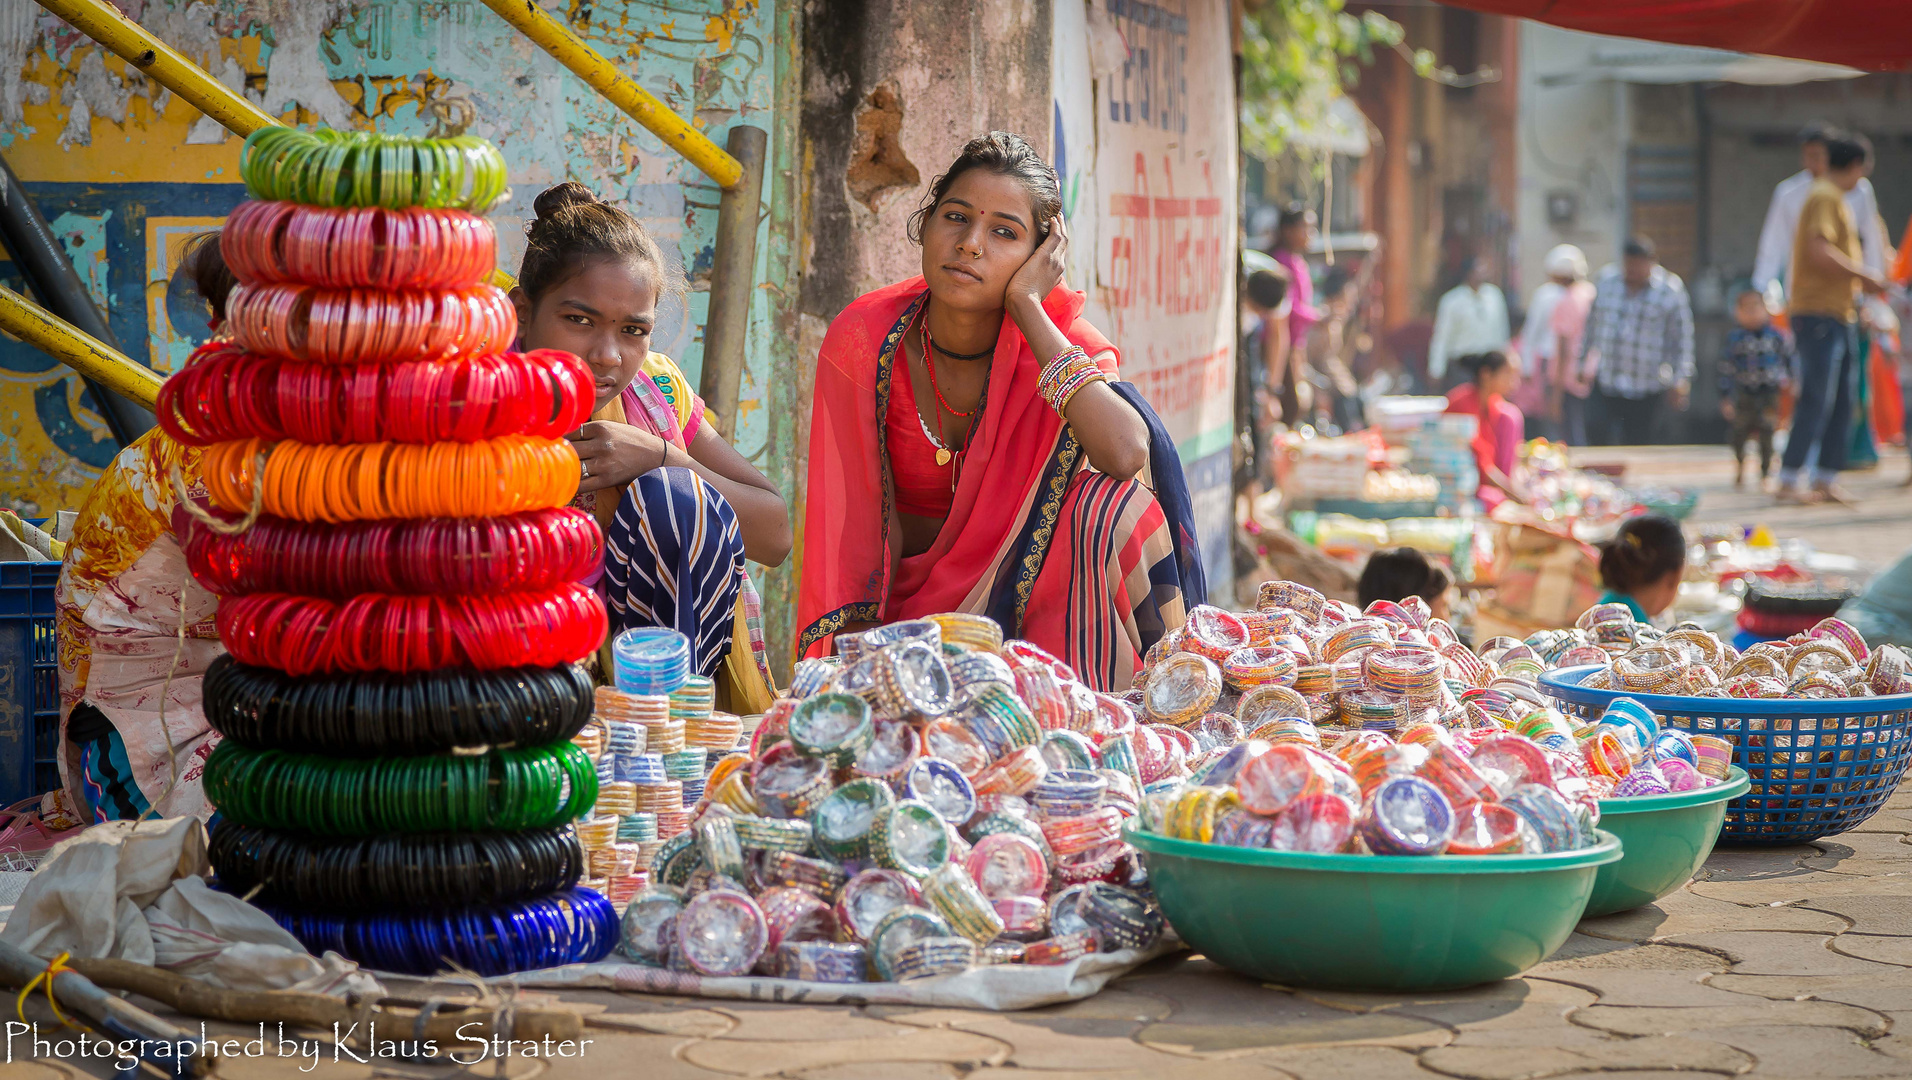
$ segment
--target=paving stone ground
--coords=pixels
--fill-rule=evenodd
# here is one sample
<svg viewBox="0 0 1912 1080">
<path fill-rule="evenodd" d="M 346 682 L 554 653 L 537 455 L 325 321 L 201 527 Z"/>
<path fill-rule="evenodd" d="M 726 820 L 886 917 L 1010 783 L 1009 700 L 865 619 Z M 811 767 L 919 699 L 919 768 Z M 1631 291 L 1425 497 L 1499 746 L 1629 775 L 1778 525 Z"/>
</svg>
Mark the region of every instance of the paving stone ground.
<svg viewBox="0 0 1912 1080">
<path fill-rule="evenodd" d="M 1443 1077 L 1477 1080 L 1590 1077 L 1624 1073 L 1629 1080 L 1709 1074 L 1775 1078 L 1912 1077 L 1912 787 L 1858 830 L 1802 846 L 1717 851 L 1692 883 L 1648 908 L 1584 921 L 1562 949 L 1523 977 L 1460 991 L 1425 994 L 1364 994 L 1283 988 L 1236 976 L 1193 954 L 1166 957 L 1125 976 L 1088 1001 L 1008 1014 L 894 1006 L 822 1007 L 579 992 L 550 995 L 585 1010 L 591 1046 L 582 1059 L 491 1061 L 467 1070 L 475 1076 L 562 1080 L 723 1080 L 737 1076 L 787 1080 L 1285 1080 L 1398 1080 Z M 219 1075 L 247 1080 L 390 1077 L 435 1080 L 456 1075 L 448 1066 L 283 1058 L 227 1061 Z M 16 1062 L 4 1077 L 108 1076 L 98 1063 Z"/>
</svg>

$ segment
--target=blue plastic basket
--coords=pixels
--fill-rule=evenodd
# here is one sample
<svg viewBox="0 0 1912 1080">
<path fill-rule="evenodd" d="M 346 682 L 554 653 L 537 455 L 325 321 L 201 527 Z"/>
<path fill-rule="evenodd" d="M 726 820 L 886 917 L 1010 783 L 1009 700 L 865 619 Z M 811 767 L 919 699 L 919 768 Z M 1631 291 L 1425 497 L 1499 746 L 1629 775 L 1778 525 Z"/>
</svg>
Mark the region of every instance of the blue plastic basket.
<svg viewBox="0 0 1912 1080">
<path fill-rule="evenodd" d="M 59 786 L 57 764 L 59 708 L 54 619 L 54 591 L 62 564 L 56 562 L 0 562 L 0 807 Z"/>
<path fill-rule="evenodd" d="M 1720 839 L 1728 844 L 1775 845 L 1801 843 L 1852 829 L 1871 817 L 1891 797 L 1912 758 L 1912 695 L 1835 699 L 1750 699 L 1677 696 L 1584 688 L 1580 683 L 1600 666 L 1588 665 L 1561 669 L 1541 675 L 1540 686 L 1570 714 L 1589 720 L 1598 717 L 1615 697 L 1632 697 L 1653 710 L 1663 727 L 1724 738 L 1734 745 L 1733 763 L 1744 769 L 1752 782 L 1749 792 L 1729 803 Z"/>
</svg>

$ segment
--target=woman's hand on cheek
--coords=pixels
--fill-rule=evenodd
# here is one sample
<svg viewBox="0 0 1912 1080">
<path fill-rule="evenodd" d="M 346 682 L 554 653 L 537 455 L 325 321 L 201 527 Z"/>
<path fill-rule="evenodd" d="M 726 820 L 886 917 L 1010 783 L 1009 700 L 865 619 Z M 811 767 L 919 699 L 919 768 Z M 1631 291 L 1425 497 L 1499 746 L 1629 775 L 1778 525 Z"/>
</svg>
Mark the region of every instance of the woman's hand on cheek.
<svg viewBox="0 0 1912 1080">
<path fill-rule="evenodd" d="M 1066 268 L 1066 258 L 1068 243 L 1067 229 L 1063 218 L 1059 214 L 1052 222 L 1050 233 L 1012 277 L 1006 291 L 1005 306 L 1012 308 L 1019 303 L 1032 302 L 1038 306 L 1062 282 Z"/>
<path fill-rule="evenodd" d="M 583 475 L 578 490 L 583 493 L 624 485 L 664 463 L 668 445 L 658 436 L 629 425 L 604 421 L 592 421 L 566 436 L 579 456 Z"/>
</svg>

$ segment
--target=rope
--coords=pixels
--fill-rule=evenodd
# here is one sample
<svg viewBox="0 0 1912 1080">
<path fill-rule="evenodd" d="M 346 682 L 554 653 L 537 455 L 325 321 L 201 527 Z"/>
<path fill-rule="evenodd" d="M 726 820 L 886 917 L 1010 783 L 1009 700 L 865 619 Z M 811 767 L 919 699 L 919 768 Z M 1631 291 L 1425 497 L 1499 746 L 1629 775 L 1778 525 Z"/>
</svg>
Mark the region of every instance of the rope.
<svg viewBox="0 0 1912 1080">
<path fill-rule="evenodd" d="M 28 1023 L 24 1010 L 27 999 L 36 988 L 42 988 L 54 1015 L 64 1027 L 80 1027 L 61 1013 L 54 992 L 54 977 L 63 972 L 78 972 L 67 964 L 71 954 L 64 950 L 48 964 L 47 968 L 30 980 L 20 992 L 16 1000 L 16 1012 L 22 1023 Z"/>
</svg>

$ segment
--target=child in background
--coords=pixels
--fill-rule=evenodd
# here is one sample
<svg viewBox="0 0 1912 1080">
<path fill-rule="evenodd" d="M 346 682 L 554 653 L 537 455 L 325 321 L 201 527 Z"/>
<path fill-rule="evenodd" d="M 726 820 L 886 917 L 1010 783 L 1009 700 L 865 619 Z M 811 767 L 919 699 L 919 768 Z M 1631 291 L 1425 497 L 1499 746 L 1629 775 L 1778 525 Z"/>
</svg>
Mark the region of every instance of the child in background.
<svg viewBox="0 0 1912 1080">
<path fill-rule="evenodd" d="M 1743 487 L 1747 439 L 1757 438 L 1760 456 L 1760 477 L 1762 489 L 1769 478 L 1773 452 L 1773 437 L 1777 426 L 1781 391 L 1789 381 L 1793 360 L 1792 342 L 1772 324 L 1771 314 L 1762 293 L 1747 287 L 1737 294 L 1733 313 L 1738 327 L 1727 336 L 1719 369 L 1720 410 L 1730 424 L 1729 441 L 1736 458 L 1735 488 Z"/>
<path fill-rule="evenodd" d="M 1673 606 L 1686 563 L 1687 546 L 1679 523 L 1664 515 L 1645 515 L 1626 520 L 1613 539 L 1602 545 L 1598 569 L 1607 591 L 1600 603 L 1622 603 L 1629 607 L 1636 621 L 1648 622 Z"/>
<path fill-rule="evenodd" d="M 1375 601 L 1383 599 L 1398 602 L 1410 596 L 1418 596 L 1426 602 L 1433 616 L 1445 620 L 1450 618 L 1451 606 L 1449 595 L 1454 580 L 1446 568 L 1432 562 L 1419 550 L 1406 547 L 1394 549 L 1373 552 L 1363 570 L 1357 585 L 1358 602 L 1364 608 Z"/>
</svg>

